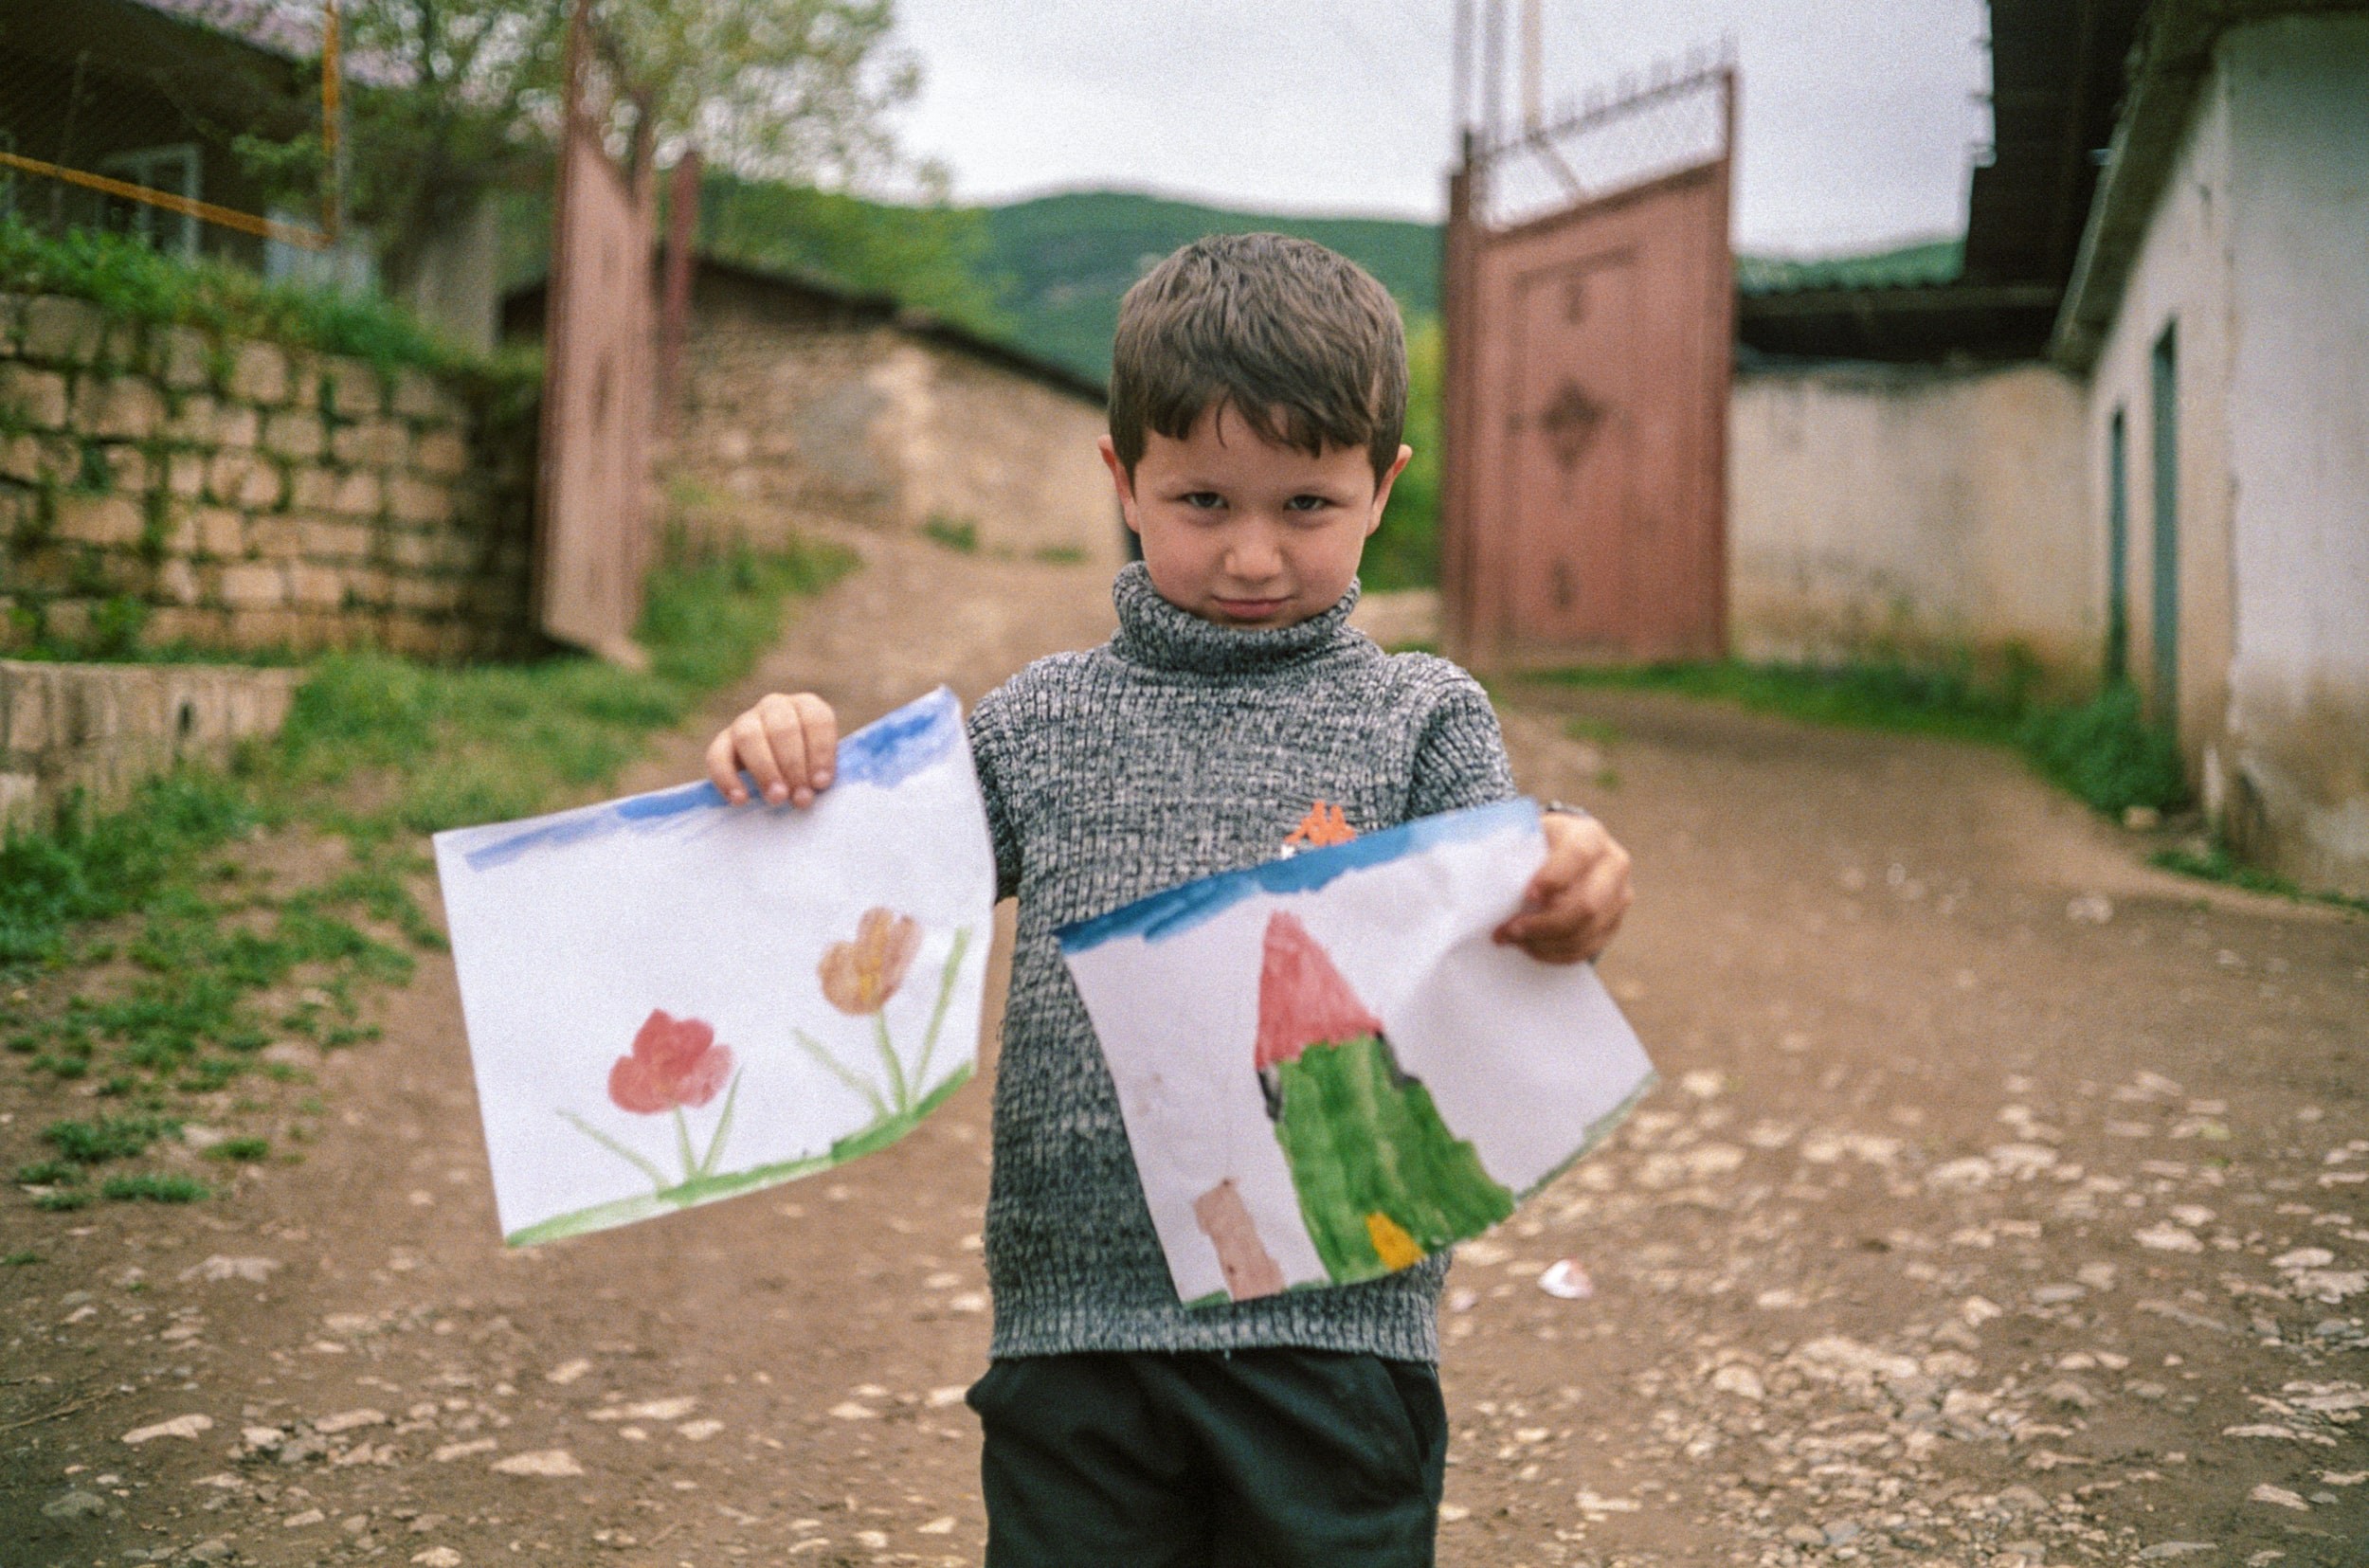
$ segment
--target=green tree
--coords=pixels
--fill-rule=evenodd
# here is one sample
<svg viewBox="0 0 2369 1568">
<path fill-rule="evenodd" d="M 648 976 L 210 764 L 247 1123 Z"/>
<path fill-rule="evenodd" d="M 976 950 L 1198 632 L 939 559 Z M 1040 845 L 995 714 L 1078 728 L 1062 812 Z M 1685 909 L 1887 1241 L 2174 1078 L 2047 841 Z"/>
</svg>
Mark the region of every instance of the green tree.
<svg viewBox="0 0 2369 1568">
<path fill-rule="evenodd" d="M 851 186 L 880 178 L 899 167 L 886 115 L 918 88 L 917 64 L 891 41 L 892 0 L 613 0 L 594 10 L 613 47 L 598 56 L 598 68 L 643 91 L 661 160 L 695 141 L 712 166 L 761 178 Z M 399 279 L 416 258 L 420 241 L 457 221 L 496 187 L 532 182 L 548 165 L 556 130 L 566 19 L 572 7 L 562 0 L 352 0 L 347 11 L 353 212 L 382 237 L 386 268 Z"/>
<path fill-rule="evenodd" d="M 1443 332 L 1436 315 L 1411 316 L 1407 328 L 1409 390 L 1403 439 L 1415 453 L 1397 481 L 1381 525 L 1367 545 L 1359 574 L 1364 586 L 1377 590 L 1429 586 L 1438 582 L 1439 555 L 1438 520 L 1441 432 L 1439 404 L 1443 361 Z"/>
</svg>

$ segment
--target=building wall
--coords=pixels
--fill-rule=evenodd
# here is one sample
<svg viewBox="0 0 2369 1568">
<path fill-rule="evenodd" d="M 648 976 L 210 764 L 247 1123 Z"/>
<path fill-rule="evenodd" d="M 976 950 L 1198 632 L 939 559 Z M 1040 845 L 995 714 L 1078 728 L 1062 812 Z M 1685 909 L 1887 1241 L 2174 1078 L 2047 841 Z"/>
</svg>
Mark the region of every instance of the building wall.
<svg viewBox="0 0 2369 1568">
<path fill-rule="evenodd" d="M 891 324 L 787 298 L 782 292 L 701 277 L 687 334 L 681 399 L 671 454 L 674 470 L 758 506 L 751 527 L 759 534 L 819 518 L 850 518 L 875 526 L 911 530 L 931 521 L 970 526 L 983 550 L 1073 555 L 1116 564 L 1120 557 L 1115 503 L 1094 444 L 1106 427 L 1102 408 L 1075 394 Z"/>
<path fill-rule="evenodd" d="M 2092 379 L 2089 420 L 2096 515 L 2105 516 L 2108 422 L 2123 406 L 2129 429 L 2133 675 L 2148 683 L 2154 633 L 2145 587 L 2153 568 L 2149 358 L 2165 324 L 2177 322 L 2179 351 L 2179 732 L 2211 813 L 2242 852 L 2313 884 L 2369 892 L 2369 19 L 2355 15 L 2258 22 L 2224 35 Z"/>
<path fill-rule="evenodd" d="M 2025 649 L 2065 686 L 2093 680 L 2102 640 L 2102 543 L 2083 507 L 2080 388 L 2068 376 L 2041 365 L 1960 370 L 1853 362 L 1740 373 L 1734 387 L 1729 442 L 1730 640 L 1745 658 L 1802 659 Z"/>
<path fill-rule="evenodd" d="M 2369 892 L 2369 15 L 2266 22 L 2230 34 L 2220 53 L 2233 137 L 2230 243 L 2234 328 L 2229 367 L 2234 632 L 2222 778 L 2232 827 L 2265 856 L 2309 882 Z"/>
<path fill-rule="evenodd" d="M 121 652 L 173 645 L 217 650 L 305 649 L 367 642 L 432 658 L 493 657 L 534 646 L 528 604 L 533 421 L 498 418 L 482 394 L 407 369 L 387 375 L 361 362 L 113 318 L 78 298 L 0 296 L 0 648 L 111 642 Z"/>
</svg>

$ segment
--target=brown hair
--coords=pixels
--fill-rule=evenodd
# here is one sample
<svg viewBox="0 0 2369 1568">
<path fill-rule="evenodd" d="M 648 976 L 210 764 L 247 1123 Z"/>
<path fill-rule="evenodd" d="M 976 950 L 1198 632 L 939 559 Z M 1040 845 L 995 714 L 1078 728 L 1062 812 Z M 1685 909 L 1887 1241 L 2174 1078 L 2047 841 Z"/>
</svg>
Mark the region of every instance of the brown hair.
<svg viewBox="0 0 2369 1568">
<path fill-rule="evenodd" d="M 1207 236 L 1172 253 L 1130 289 L 1122 301 L 1113 349 L 1109 426 L 1116 453 L 1130 475 L 1144 453 L 1147 430 L 1181 441 L 1206 409 L 1229 404 L 1261 439 L 1318 455 L 1328 446 L 1365 447 L 1378 478 L 1396 460 L 1403 425 L 1407 381 L 1403 329 L 1396 303 L 1379 281 L 1349 260 L 1311 242 L 1273 233 Z"/>
</svg>

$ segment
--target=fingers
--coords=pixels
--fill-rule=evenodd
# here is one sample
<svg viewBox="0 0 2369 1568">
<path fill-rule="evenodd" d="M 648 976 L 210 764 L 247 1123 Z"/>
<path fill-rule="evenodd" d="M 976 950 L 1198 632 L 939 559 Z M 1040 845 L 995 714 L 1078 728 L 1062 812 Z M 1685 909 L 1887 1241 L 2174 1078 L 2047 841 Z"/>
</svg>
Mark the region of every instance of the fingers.
<svg viewBox="0 0 2369 1568">
<path fill-rule="evenodd" d="M 811 805 L 819 791 L 828 786 L 836 770 L 837 719 L 828 703 L 810 694 L 788 695 L 773 694 L 738 716 L 711 743 L 707 752 L 708 776 L 731 804 L 745 804 L 750 798 L 739 776 L 744 769 L 763 799 L 770 804 Z"/>
<path fill-rule="evenodd" d="M 1554 841 L 1546 863 L 1526 891 L 1524 908 L 1496 929 L 1496 940 L 1518 946 L 1543 962 L 1564 964 L 1596 958 L 1610 943 L 1632 902 L 1631 857 L 1598 822 L 1573 819 L 1567 827 L 1550 836 Z"/>
</svg>

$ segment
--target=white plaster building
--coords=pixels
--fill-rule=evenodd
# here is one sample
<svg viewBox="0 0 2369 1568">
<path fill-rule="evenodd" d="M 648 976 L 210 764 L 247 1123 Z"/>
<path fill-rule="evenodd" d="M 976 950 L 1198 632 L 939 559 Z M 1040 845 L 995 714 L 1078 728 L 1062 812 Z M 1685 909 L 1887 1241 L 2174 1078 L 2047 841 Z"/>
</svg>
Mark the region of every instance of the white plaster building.
<svg viewBox="0 0 2369 1568">
<path fill-rule="evenodd" d="M 2087 378 L 2088 510 L 2095 519 L 2107 622 L 2128 628 L 2116 644 L 2159 722 L 2174 726 L 2213 820 L 2241 853 L 2314 885 L 2369 893 L 2369 6 L 2157 0 L 2141 29 L 2132 75 L 2055 328 L 2055 357 Z"/>
</svg>

